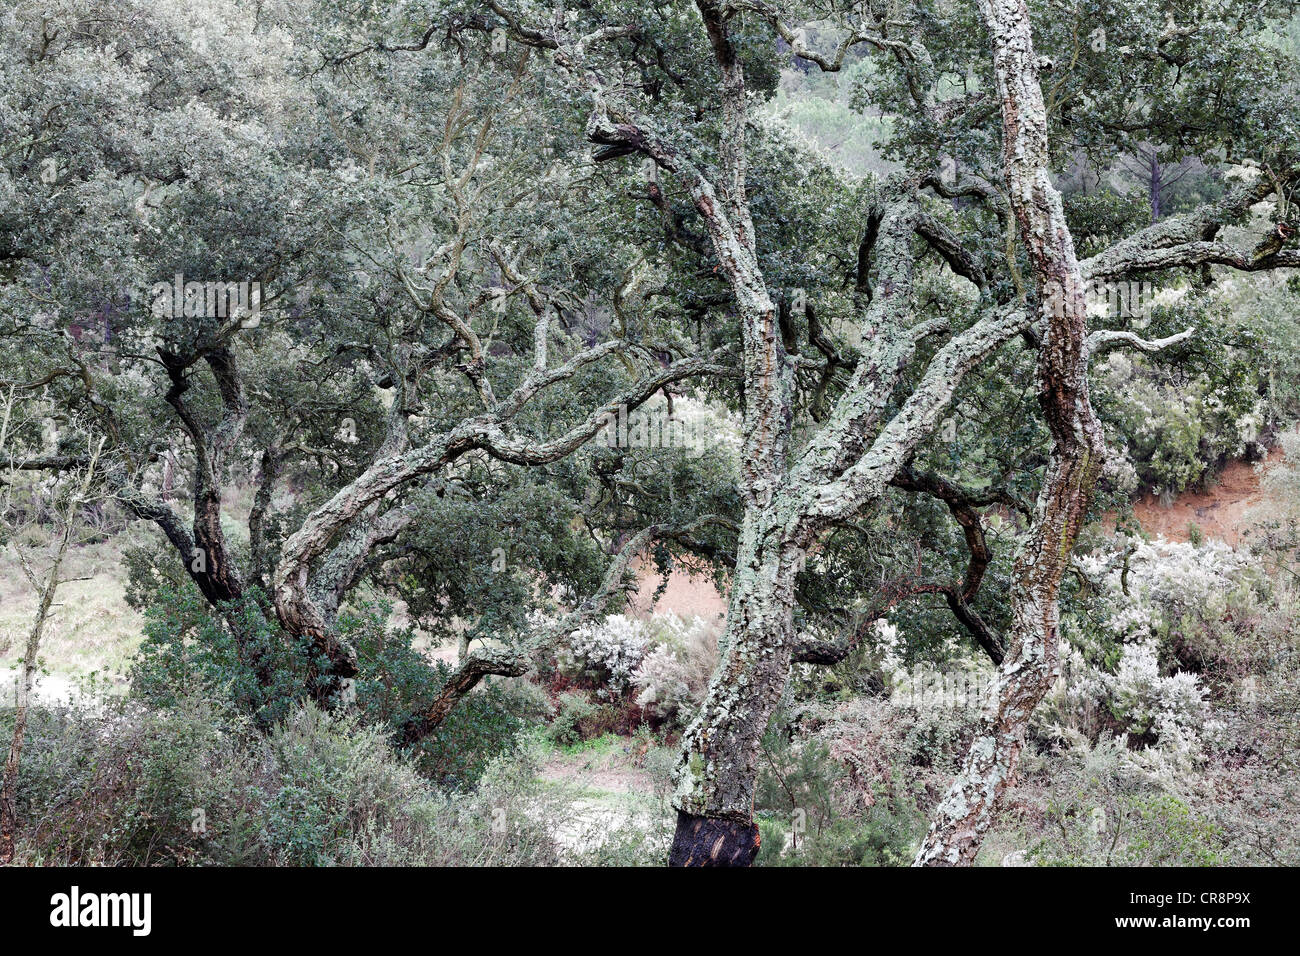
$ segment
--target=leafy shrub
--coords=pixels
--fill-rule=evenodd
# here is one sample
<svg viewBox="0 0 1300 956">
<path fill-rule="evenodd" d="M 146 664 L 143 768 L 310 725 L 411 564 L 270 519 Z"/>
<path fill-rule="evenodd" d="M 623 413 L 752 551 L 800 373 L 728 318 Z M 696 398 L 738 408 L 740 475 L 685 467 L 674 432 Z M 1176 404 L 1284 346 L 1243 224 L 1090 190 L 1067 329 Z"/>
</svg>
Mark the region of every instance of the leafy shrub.
<svg viewBox="0 0 1300 956">
<path fill-rule="evenodd" d="M 148 865 L 212 862 L 210 847 L 221 846 L 233 837 L 242 844 L 240 803 L 258 769 L 242 748 L 259 736 L 246 719 L 222 709 L 220 703 L 185 697 L 166 710 L 153 711 L 135 702 L 118 701 L 98 709 L 82 705 L 53 710 L 35 708 L 31 711 L 19 779 L 19 840 L 31 862 L 63 864 Z M 12 711 L 0 712 L 0 728 L 10 723 Z"/>
<path fill-rule="evenodd" d="M 556 715 L 549 726 L 547 733 L 551 740 L 562 746 L 574 745 L 585 739 L 583 724 L 588 721 L 598 713 L 599 707 L 590 700 L 585 693 L 574 691 L 561 693 Z"/>
<path fill-rule="evenodd" d="M 768 730 L 761 743 L 760 767 L 754 809 L 795 822 L 794 830 L 816 831 L 827 825 L 835 814 L 834 793 L 844 773 L 842 768 L 831 759 L 828 746 L 814 738 L 795 738 L 778 724 Z"/>
<path fill-rule="evenodd" d="M 638 692 L 636 702 L 660 719 L 685 727 L 702 702 L 718 660 L 717 629 L 708 625 L 698 616 L 687 622 L 673 615 L 665 615 L 654 619 L 662 623 L 652 648 L 645 656 L 632 675 L 631 682 Z"/>
<path fill-rule="evenodd" d="M 622 695 L 629 687 L 634 671 L 643 658 L 651 643 L 651 636 L 644 621 L 619 614 L 609 616 L 600 624 L 581 628 L 572 634 L 557 656 L 561 672 L 567 674 L 586 674 L 601 684 L 599 695 L 608 698 Z"/>
<path fill-rule="evenodd" d="M 1267 408 L 1258 393 L 1257 364 L 1243 356 L 1226 356 L 1226 370 L 1201 373 L 1186 379 L 1167 379 L 1140 359 L 1115 351 L 1098 367 L 1097 402 L 1103 417 L 1120 433 L 1120 445 L 1142 483 L 1172 495 L 1204 480 L 1213 468 L 1226 459 L 1242 456 L 1260 438 Z"/>
<path fill-rule="evenodd" d="M 340 634 L 357 649 L 358 671 L 355 686 L 357 709 L 370 720 L 377 721 L 397 732 L 429 707 L 449 678 L 452 668 L 444 661 L 431 662 L 413 646 L 416 635 L 408 628 L 390 628 L 387 624 L 390 607 L 379 603 L 339 617 Z M 520 682 L 504 682 L 490 678 L 459 701 L 437 728 L 414 747 L 419 768 L 444 789 L 459 790 L 472 786 L 493 759 L 512 748 L 516 737 L 526 726 L 541 721 L 543 706 L 536 693 Z"/>
<path fill-rule="evenodd" d="M 759 865 L 776 866 L 844 866 L 861 867 L 910 865 L 926 822 L 914 807 L 895 809 L 883 802 L 874 805 L 863 814 L 855 818 L 834 820 L 796 844 L 792 842 L 785 853 L 764 853 L 761 845 Z M 760 834 L 765 841 L 768 835 L 760 828 Z"/>
<path fill-rule="evenodd" d="M 1211 714 L 1210 701 L 1260 666 L 1282 641 L 1271 622 L 1283 594 L 1261 577 L 1243 555 L 1214 540 L 1197 546 L 1160 540 L 1154 543 L 1133 542 L 1117 552 L 1082 556 L 1081 568 L 1097 589 L 1088 614 L 1075 614 L 1064 622 L 1070 645 L 1065 652 L 1064 675 L 1035 719 L 1044 737 L 1078 734 L 1091 745 L 1114 733 L 1124 735 L 1132 760 L 1170 778 L 1200 760 L 1205 739 L 1220 732 L 1223 724 Z"/>
<path fill-rule="evenodd" d="M 432 787 L 410 759 L 394 753 L 384 732 L 353 715 L 327 715 L 309 703 L 296 708 L 267 735 L 257 731 L 249 719 L 188 696 L 165 710 L 150 710 L 133 701 L 105 702 L 93 708 L 34 709 L 20 773 L 19 860 L 29 863 L 89 865 L 372 865 L 555 864 L 560 852 L 554 837 L 563 809 L 537 780 L 536 758 L 527 748 L 498 756 L 488 764 L 474 793 L 447 794 Z M 12 711 L 0 712 L 0 729 L 11 723 Z"/>
<path fill-rule="evenodd" d="M 201 696 L 230 701 L 238 710 L 251 716 L 260 727 L 267 728 L 285 717 L 303 695 L 314 662 L 310 647 L 292 639 L 268 619 L 259 602 L 265 598 L 254 588 L 242 600 L 228 604 L 219 617 L 191 584 L 158 587 L 152 604 L 147 607 L 144 637 L 130 673 L 133 696 L 153 707 L 169 708 L 184 697 Z"/>
<path fill-rule="evenodd" d="M 254 588 L 242 602 L 226 606 L 218 617 L 191 586 L 158 588 L 157 603 L 147 610 L 146 633 L 132 670 L 132 695 L 152 708 L 170 708 L 183 699 L 197 696 L 226 703 L 231 710 L 250 716 L 257 726 L 267 730 L 299 708 L 315 665 L 310 649 L 268 620 Z M 427 709 L 446 682 L 452 668 L 444 662 L 431 662 L 413 647 L 414 631 L 387 627 L 388 606 L 364 606 L 339 618 L 340 635 L 358 651 L 358 674 L 354 685 L 356 707 L 364 720 L 400 732 L 407 722 Z M 418 767 L 445 790 L 470 788 L 492 760 L 512 747 L 516 736 L 527 724 L 539 722 L 541 706 L 536 692 L 513 684 L 489 680 L 459 702 L 436 730 L 414 745 Z"/>
<path fill-rule="evenodd" d="M 685 620 L 673 614 L 657 614 L 646 620 L 613 614 L 600 623 L 575 632 L 557 655 L 557 668 L 563 676 L 584 678 L 596 684 L 596 696 L 604 701 L 626 700 L 630 691 L 636 691 L 634 703 L 656 721 L 686 724 L 702 700 L 717 660 L 717 630 L 698 617 Z M 615 719 L 608 729 L 619 729 Z"/>
<path fill-rule="evenodd" d="M 1127 762 L 1123 748 L 1111 742 L 1092 748 L 1078 749 L 1049 761 L 1046 774 L 1052 782 L 1046 794 L 1042 835 L 1028 854 L 1032 861 L 1049 865 L 1203 866 L 1224 864 L 1224 838 L 1221 829 L 1192 810 L 1185 801 L 1152 785 L 1146 776 L 1136 773 Z"/>
<path fill-rule="evenodd" d="M 837 760 L 816 719 L 805 718 L 798 734 L 790 734 L 792 714 L 783 715 L 773 723 L 763 741 L 756 804 L 762 841 L 758 863 L 765 865 L 854 866 L 903 865 L 910 862 L 924 819 L 909 797 L 872 782 L 864 793 L 841 758 Z"/>
</svg>

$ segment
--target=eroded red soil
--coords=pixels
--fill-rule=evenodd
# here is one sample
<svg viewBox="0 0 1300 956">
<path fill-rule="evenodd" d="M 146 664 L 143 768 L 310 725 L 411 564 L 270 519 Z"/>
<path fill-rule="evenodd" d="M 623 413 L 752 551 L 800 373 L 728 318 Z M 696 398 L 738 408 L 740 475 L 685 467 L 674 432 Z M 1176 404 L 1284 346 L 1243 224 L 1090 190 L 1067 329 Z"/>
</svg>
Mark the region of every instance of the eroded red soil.
<svg viewBox="0 0 1300 956">
<path fill-rule="evenodd" d="M 1163 506 L 1157 496 L 1148 494 L 1134 504 L 1134 512 L 1144 531 L 1151 535 L 1161 535 L 1170 540 L 1184 542 L 1189 540 L 1190 528 L 1194 523 L 1205 537 L 1217 539 L 1233 546 L 1239 545 L 1247 511 L 1264 502 L 1265 498 L 1260 489 L 1260 481 L 1263 471 L 1283 458 L 1282 448 L 1275 447 L 1265 462 L 1254 464 L 1239 461 L 1231 462 L 1222 470 L 1215 485 L 1207 492 L 1188 491 L 1179 495 L 1169 507 Z"/>
</svg>

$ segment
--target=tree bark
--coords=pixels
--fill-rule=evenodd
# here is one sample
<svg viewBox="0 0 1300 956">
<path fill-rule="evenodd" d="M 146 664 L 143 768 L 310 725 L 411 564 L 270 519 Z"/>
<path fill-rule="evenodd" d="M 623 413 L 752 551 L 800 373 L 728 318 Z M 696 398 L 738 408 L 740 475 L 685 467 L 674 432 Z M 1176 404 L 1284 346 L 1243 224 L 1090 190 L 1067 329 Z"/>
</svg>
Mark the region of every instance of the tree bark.
<svg viewBox="0 0 1300 956">
<path fill-rule="evenodd" d="M 761 739 L 788 680 L 795 637 L 793 625 L 794 580 L 803 551 L 781 540 L 778 524 L 763 512 L 747 519 L 742 532 L 726 627 L 720 642 L 720 660 L 700 710 L 683 737 L 674 804 L 681 814 L 670 860 L 680 865 L 747 865 L 753 858 L 733 851 L 749 838 Z M 723 834 L 730 834 L 724 842 L 725 854 L 701 853 L 701 839 L 713 840 Z"/>
<path fill-rule="evenodd" d="M 1004 171 L 1013 210 L 1032 264 L 1046 329 L 1038 357 L 1039 399 L 1054 443 L 1029 540 L 1016 559 L 1008 651 L 988 695 L 977 733 L 962 767 L 937 810 L 915 861 L 919 865 L 969 865 L 973 862 L 999 802 L 1013 780 L 1030 715 L 1059 674 L 1058 589 L 1102 466 L 1105 450 L 1100 425 L 1091 408 L 1087 384 L 1087 336 L 1084 285 L 1060 198 L 1050 179 L 1046 119 L 1028 11 L 1023 0 L 982 0 L 981 7 L 991 38 L 1004 127 Z"/>
<path fill-rule="evenodd" d="M 683 737 L 674 802 L 680 816 L 670 856 L 671 865 L 749 865 L 758 847 L 752 816 L 760 741 L 789 676 L 793 643 L 794 578 L 805 551 L 793 537 L 798 525 L 782 507 L 792 413 L 793 368 L 779 335 L 777 310 L 758 264 L 755 233 L 746 195 L 746 98 L 744 74 L 721 8 L 709 0 L 699 0 L 700 12 L 720 71 L 725 133 L 723 178 L 717 193 L 683 164 L 680 171 L 706 223 L 718 257 L 734 294 L 741 321 L 744 390 L 742 488 L 745 505 L 726 627 L 720 642 L 720 658 L 701 709 Z"/>
<path fill-rule="evenodd" d="M 751 822 L 694 816 L 679 810 L 676 829 L 668 864 L 674 867 L 745 867 L 751 865 L 761 847 L 758 826 Z"/>
</svg>

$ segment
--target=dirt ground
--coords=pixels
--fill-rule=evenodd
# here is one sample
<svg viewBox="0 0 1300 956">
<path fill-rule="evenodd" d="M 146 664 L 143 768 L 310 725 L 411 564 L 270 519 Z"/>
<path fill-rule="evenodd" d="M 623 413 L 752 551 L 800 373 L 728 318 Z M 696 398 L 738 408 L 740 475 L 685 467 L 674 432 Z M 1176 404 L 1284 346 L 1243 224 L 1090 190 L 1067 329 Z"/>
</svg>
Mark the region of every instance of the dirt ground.
<svg viewBox="0 0 1300 956">
<path fill-rule="evenodd" d="M 597 752 L 557 753 L 548 760 L 542 772 L 543 779 L 590 788 L 610 794 L 649 793 L 652 789 L 651 775 L 636 763 L 635 743 L 629 738 L 625 745 Z"/>
<path fill-rule="evenodd" d="M 1219 475 L 1217 483 L 1207 493 L 1188 491 L 1179 495 L 1170 507 L 1163 506 L 1157 496 L 1148 494 L 1134 504 L 1134 512 L 1144 531 L 1152 535 L 1161 535 L 1170 540 L 1184 542 L 1189 540 L 1189 527 L 1195 523 L 1205 537 L 1217 539 L 1235 547 L 1240 543 L 1241 535 L 1246 525 L 1247 512 L 1266 501 L 1259 485 L 1263 472 L 1283 458 L 1282 448 L 1273 448 L 1266 462 L 1255 464 L 1237 461 L 1229 463 Z"/>
<path fill-rule="evenodd" d="M 726 601 L 709 578 L 679 569 L 672 571 L 664 593 L 655 603 L 654 594 L 660 583 L 660 577 L 652 567 L 639 563 L 635 566 L 639 576 L 639 589 L 632 599 L 632 613 L 639 617 L 648 617 L 654 613 L 674 613 L 683 618 L 698 616 L 708 621 L 716 621 L 726 617 Z"/>
</svg>

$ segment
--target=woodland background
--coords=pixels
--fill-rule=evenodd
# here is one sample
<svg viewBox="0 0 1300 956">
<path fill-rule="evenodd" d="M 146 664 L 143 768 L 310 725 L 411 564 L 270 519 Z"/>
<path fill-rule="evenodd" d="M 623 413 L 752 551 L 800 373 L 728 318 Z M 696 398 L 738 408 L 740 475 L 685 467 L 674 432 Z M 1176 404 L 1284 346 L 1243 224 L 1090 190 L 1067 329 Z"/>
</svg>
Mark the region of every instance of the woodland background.
<svg viewBox="0 0 1300 956">
<path fill-rule="evenodd" d="M 299 0 L 9 0 L 0 12 L 0 676 L 0 742 L 14 740 L 4 778 L 5 853 L 15 865 L 661 865 L 670 851 L 691 727 L 717 674 L 747 505 L 743 308 L 689 189 L 664 159 L 593 133 L 589 68 L 716 179 L 734 150 L 701 17 L 689 2 L 522 4 L 512 11 L 565 37 L 634 19 L 643 32 L 569 68 L 494 4 Z M 1109 455 L 1060 587 L 1061 675 L 1027 722 L 1024 753 L 975 859 L 983 865 L 1293 865 L 1300 861 L 1300 581 L 1300 281 L 1295 272 L 1299 19 L 1294 2 L 1075 3 L 1030 3 L 1048 113 L 1053 175 L 1081 261 L 1267 185 L 1222 222 L 1223 243 L 1271 250 L 1242 265 L 1218 254 L 1108 280 L 1144 295 L 1129 308 L 1093 301 L 1089 327 L 1173 341 L 1160 351 L 1097 348 L 1087 377 Z M 978 731 L 980 704 L 995 675 L 1052 438 L 1038 407 L 1032 330 L 975 362 L 877 500 L 819 528 L 792 585 L 792 634 L 825 654 L 795 655 L 751 760 L 759 865 L 909 865 Z M 973 175 L 998 183 L 1001 140 L 986 33 L 975 3 L 827 4 L 736 4 L 727 19 L 748 83 L 747 200 L 790 374 L 790 449 L 813 447 L 873 346 L 872 317 L 895 281 L 881 216 L 918 162 L 942 173 L 918 191 L 908 321 L 971 329 L 983 308 L 1033 298 L 1027 259 L 995 201 L 947 189 Z M 967 111 L 945 125 L 911 105 L 915 77 L 889 45 L 838 47 L 853 16 L 926 42 L 936 96 Z M 153 290 L 175 278 L 260 284 L 257 316 L 169 313 Z M 889 416 L 920 394 L 941 342 L 922 338 L 882 395 Z M 831 73 L 790 48 L 843 59 Z"/>
</svg>

